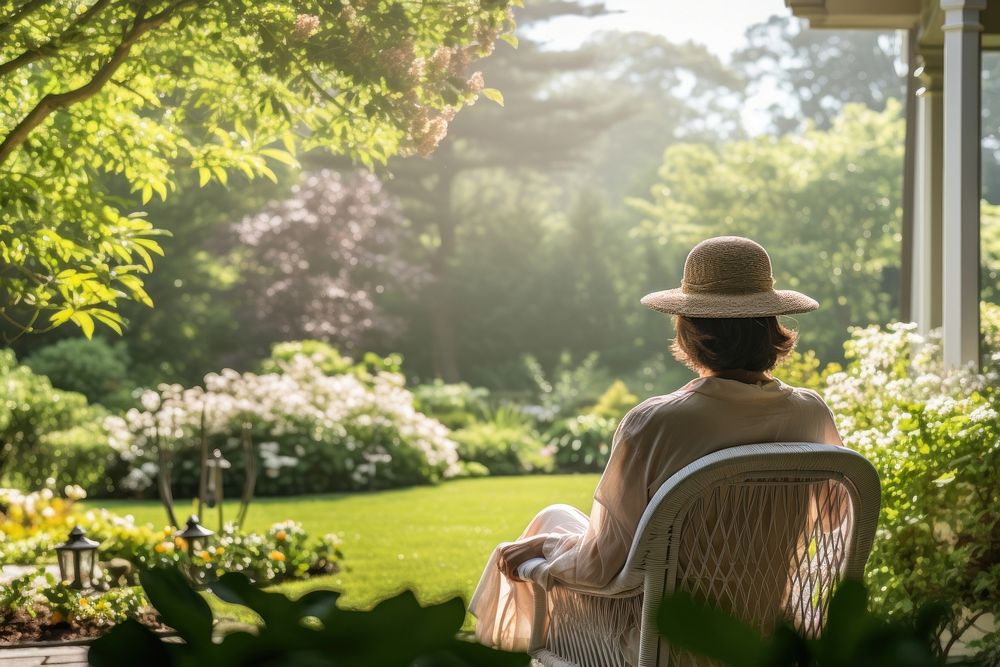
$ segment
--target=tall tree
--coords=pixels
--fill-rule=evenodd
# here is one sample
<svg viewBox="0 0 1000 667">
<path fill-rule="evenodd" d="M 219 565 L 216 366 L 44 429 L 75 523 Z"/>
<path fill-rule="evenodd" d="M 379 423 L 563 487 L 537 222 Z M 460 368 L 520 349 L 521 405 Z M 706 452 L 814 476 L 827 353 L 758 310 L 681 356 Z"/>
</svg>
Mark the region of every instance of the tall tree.
<svg viewBox="0 0 1000 667">
<path fill-rule="evenodd" d="M 906 80 L 897 68 L 901 54 L 901 43 L 895 33 L 866 30 L 809 30 L 803 20 L 782 16 L 773 16 L 766 21 L 753 25 L 746 32 L 747 45 L 733 54 L 732 62 L 745 73 L 749 84 L 749 92 L 762 100 L 771 100 L 769 111 L 773 130 L 780 134 L 800 128 L 809 120 L 822 129 L 829 128 L 845 104 L 858 103 L 878 111 L 883 110 L 890 99 L 903 100 Z"/>
<path fill-rule="evenodd" d="M 199 2 L 195 0 L 0 0 L 0 281 L 0 314 L 14 335 L 74 322 L 89 336 L 96 321 L 120 331 L 122 320 L 115 309 L 123 297 L 151 303 L 141 281 L 161 249 L 153 237 L 156 231 L 136 210 L 138 202 L 116 198 L 105 188 L 107 173 L 122 179 L 143 203 L 175 190 L 177 169 L 194 169 L 202 182 L 227 182 L 229 172 L 274 178 L 273 165 L 294 162 L 297 149 L 317 147 L 372 165 L 402 151 L 426 153 L 434 149 L 457 110 L 478 97 L 483 79 L 462 76 L 469 63 L 490 53 L 495 39 L 512 25 L 507 0 L 452 0 L 448 2 L 287 0 Z"/>
<path fill-rule="evenodd" d="M 451 380 L 458 380 L 452 287 L 449 273 L 457 250 L 457 234 L 463 215 L 462 204 L 456 200 L 456 186 L 462 175 L 475 170 L 502 168 L 511 170 L 538 169 L 569 161 L 583 143 L 612 121 L 614 104 L 593 100 L 578 92 L 567 93 L 556 90 L 552 83 L 559 77 L 591 65 L 593 56 L 577 51 L 552 51 L 526 39 L 516 46 L 499 44 L 485 71 L 491 82 L 506 92 L 503 110 L 493 105 L 478 105 L 453 123 L 448 138 L 443 141 L 432 159 L 413 158 L 394 162 L 391 166 L 395 176 L 389 187 L 404 200 L 408 218 L 413 222 L 417 236 L 425 240 L 425 260 L 431 278 L 422 299 L 427 309 L 435 375 Z M 594 9 L 575 2 L 542 3 L 519 11 L 518 20 L 522 25 L 559 16 L 594 13 Z"/>
<path fill-rule="evenodd" d="M 700 47 L 678 47 L 658 37 L 610 35 L 574 51 L 553 50 L 524 39 L 516 50 L 500 45 L 484 70 L 490 81 L 505 91 L 504 109 L 481 104 L 463 114 L 453 125 L 449 136 L 431 160 L 409 159 L 391 164 L 396 177 L 388 185 L 401 197 L 417 237 L 423 239 L 424 260 L 432 277 L 420 300 L 427 315 L 427 329 L 433 348 L 433 373 L 448 379 L 458 379 L 462 370 L 457 362 L 455 322 L 461 315 L 455 311 L 455 263 L 461 260 L 461 225 L 484 199 L 485 190 L 460 187 L 475 174 L 493 174 L 496 179 L 530 179 L 539 175 L 568 187 L 547 200 L 554 208 L 570 207 L 580 183 L 618 179 L 621 191 L 633 166 L 626 148 L 641 145 L 651 173 L 656 157 L 682 124 L 703 117 L 690 112 L 697 102 L 707 101 L 709 89 L 738 87 L 738 81 Z M 529 25 L 558 16 L 580 13 L 593 15 L 596 8 L 572 2 L 541 3 L 518 14 L 519 25 Z M 629 141 L 615 143 L 615 130 Z M 485 189 L 491 181 L 479 179 Z M 609 163 L 611 158 L 627 165 Z M 498 218 L 491 224 L 504 225 Z"/>
<path fill-rule="evenodd" d="M 778 138 L 764 137 L 732 143 L 716 148 L 695 144 L 672 146 L 665 154 L 658 184 L 651 191 L 649 200 L 633 202 L 648 217 L 641 234 L 671 254 L 670 275 L 678 276 L 685 252 L 696 242 L 708 236 L 730 234 L 747 236 L 761 242 L 772 255 L 777 286 L 803 291 L 817 298 L 821 305 L 819 312 L 802 317 L 802 346 L 831 361 L 842 357 L 842 345 L 851 326 L 886 322 L 898 316 L 898 239 L 901 210 L 902 120 L 897 102 L 890 102 L 883 112 L 875 112 L 858 105 L 847 105 L 829 130 L 811 130 Z"/>
</svg>

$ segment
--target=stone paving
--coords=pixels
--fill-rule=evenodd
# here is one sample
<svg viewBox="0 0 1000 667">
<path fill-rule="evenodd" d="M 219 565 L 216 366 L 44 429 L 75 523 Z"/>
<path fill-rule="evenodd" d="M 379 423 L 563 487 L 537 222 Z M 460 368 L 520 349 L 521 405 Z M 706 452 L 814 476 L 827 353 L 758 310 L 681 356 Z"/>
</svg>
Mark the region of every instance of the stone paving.
<svg viewBox="0 0 1000 667">
<path fill-rule="evenodd" d="M 60 665 L 64 667 L 83 667 L 87 665 L 87 646 L 53 646 L 49 647 L 41 647 L 6 649 L 0 648 L 0 667 L 37 667 L 43 665 Z"/>
</svg>

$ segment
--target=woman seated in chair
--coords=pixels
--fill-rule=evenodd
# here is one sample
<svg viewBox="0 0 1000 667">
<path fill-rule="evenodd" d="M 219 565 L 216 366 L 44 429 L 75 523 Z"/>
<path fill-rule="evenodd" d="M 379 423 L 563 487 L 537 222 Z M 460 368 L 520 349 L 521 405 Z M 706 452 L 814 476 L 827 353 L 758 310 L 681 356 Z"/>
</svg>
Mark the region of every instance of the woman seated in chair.
<svg viewBox="0 0 1000 667">
<path fill-rule="evenodd" d="M 672 394 L 650 398 L 631 410 L 623 419 L 615 435 L 610 458 L 597 487 L 589 517 L 571 505 L 551 505 L 536 516 L 517 541 L 499 545 L 492 554 L 469 606 L 477 621 L 476 635 L 481 643 L 508 650 L 527 651 L 535 611 L 531 583 L 518 578 L 518 568 L 530 559 L 544 558 L 544 564 L 535 568 L 530 578 L 545 586 L 555 582 L 598 589 L 608 584 L 623 567 L 641 517 L 651 497 L 666 480 L 683 467 L 712 452 L 742 444 L 780 442 L 841 443 L 831 411 L 816 392 L 789 386 L 772 377 L 771 371 L 794 347 L 797 335 L 778 322 L 777 316 L 813 311 L 819 304 L 799 292 L 774 290 L 770 259 L 764 248 L 747 238 L 719 237 L 700 242 L 686 258 L 681 288 L 651 293 L 641 300 L 649 308 L 674 316 L 676 335 L 672 345 L 673 355 L 699 376 Z"/>
</svg>

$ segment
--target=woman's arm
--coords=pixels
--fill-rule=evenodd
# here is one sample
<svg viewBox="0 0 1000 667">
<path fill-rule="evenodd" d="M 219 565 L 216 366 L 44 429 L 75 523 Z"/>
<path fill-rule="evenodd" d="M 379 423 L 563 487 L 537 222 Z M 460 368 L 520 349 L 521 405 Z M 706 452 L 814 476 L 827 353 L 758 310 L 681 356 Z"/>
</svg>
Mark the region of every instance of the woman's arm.
<svg viewBox="0 0 1000 667">
<path fill-rule="evenodd" d="M 517 573 L 520 565 L 531 559 L 544 557 L 543 546 L 550 534 L 541 534 L 514 542 L 501 545 L 498 549 L 497 567 L 504 575 L 513 580 L 519 580 Z"/>
<path fill-rule="evenodd" d="M 603 587 L 613 579 L 623 567 L 630 549 L 636 529 L 648 502 L 648 476 L 650 444 L 660 436 L 651 421 L 655 410 L 646 403 L 632 410 L 622 421 L 615 434 L 608 463 L 595 492 L 593 505 L 586 532 L 569 534 L 553 533 L 543 542 L 543 555 L 549 563 L 549 575 L 565 583 L 593 587 Z"/>
</svg>

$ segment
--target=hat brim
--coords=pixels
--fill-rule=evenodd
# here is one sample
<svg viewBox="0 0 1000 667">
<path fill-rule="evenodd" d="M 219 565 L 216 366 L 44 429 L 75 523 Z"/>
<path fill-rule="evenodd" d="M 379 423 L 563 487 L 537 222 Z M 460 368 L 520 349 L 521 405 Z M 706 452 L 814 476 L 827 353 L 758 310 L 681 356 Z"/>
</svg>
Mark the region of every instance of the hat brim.
<svg viewBox="0 0 1000 667">
<path fill-rule="evenodd" d="M 748 294 L 700 294 L 686 293 L 679 288 L 649 293 L 640 300 L 642 304 L 654 310 L 667 314 L 701 318 L 738 318 L 765 317 L 803 313 L 816 310 L 819 306 L 815 300 L 801 293 L 790 290 L 778 290 Z"/>
</svg>

